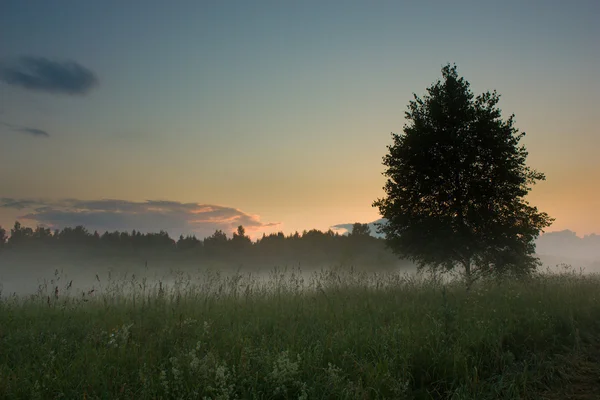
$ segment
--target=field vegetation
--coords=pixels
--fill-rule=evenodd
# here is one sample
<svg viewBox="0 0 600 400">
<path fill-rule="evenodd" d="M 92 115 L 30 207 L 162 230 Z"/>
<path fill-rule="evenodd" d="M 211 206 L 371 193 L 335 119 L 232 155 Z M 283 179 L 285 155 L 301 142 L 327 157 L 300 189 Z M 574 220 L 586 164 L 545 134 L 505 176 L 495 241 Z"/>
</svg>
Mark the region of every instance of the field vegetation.
<svg viewBox="0 0 600 400">
<path fill-rule="evenodd" d="M 4 296 L 0 303 L 0 395 L 7 399 L 449 399 L 594 398 L 598 397 L 600 312 L 600 277 L 566 270 L 558 274 L 538 273 L 521 280 L 481 279 L 468 290 L 460 280 L 443 280 L 436 276 L 332 269 L 306 274 L 299 270 L 273 270 L 266 279 L 243 273 L 228 275 L 206 270 L 194 274 L 176 273 L 172 284 L 130 276 L 113 276 L 109 282 L 98 278 L 93 290 L 79 291 L 57 271 L 55 278 L 41 285 L 36 296 Z"/>
</svg>

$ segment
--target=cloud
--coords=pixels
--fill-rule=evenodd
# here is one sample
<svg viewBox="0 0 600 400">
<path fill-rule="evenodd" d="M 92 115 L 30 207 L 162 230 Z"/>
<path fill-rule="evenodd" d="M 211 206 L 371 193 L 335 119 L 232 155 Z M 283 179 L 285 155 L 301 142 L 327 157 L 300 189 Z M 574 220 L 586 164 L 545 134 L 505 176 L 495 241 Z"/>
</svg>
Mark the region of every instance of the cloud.
<svg viewBox="0 0 600 400">
<path fill-rule="evenodd" d="M 50 137 L 50 133 L 46 131 L 41 129 L 28 127 L 17 126 L 10 124 L 2 122 L 0 122 L 0 125 L 2 125 L 15 132 L 23 133 L 39 137 Z"/>
<path fill-rule="evenodd" d="M 22 56 L 12 62 L 0 64 L 0 81 L 10 85 L 15 85 L 30 90 L 57 94 L 80 95 L 85 95 L 98 84 L 98 79 L 95 73 L 74 61 L 66 61 L 60 62 L 41 57 L 27 56 Z"/>
<path fill-rule="evenodd" d="M 48 132 L 40 129 L 34 128 L 21 128 L 17 130 L 17 131 L 30 134 L 35 136 L 39 136 L 48 137 L 50 136 Z"/>
<path fill-rule="evenodd" d="M 32 207 L 39 203 L 39 201 L 33 200 L 26 200 L 10 198 L 0 198 L 0 207 L 16 209 L 20 210 Z"/>
<path fill-rule="evenodd" d="M 587 235 L 583 237 L 577 236 L 575 232 L 568 230 L 553 232 L 546 232 L 540 235 L 536 240 L 536 253 L 541 256 L 549 256 L 561 258 L 567 258 L 571 260 L 588 261 L 600 262 L 600 235 L 596 234 Z M 345 234 L 350 233 L 353 227 L 353 223 L 347 223 L 330 226 L 332 230 Z M 385 223 L 387 220 L 383 218 L 368 224 L 371 229 L 371 235 L 377 237 L 384 238 L 384 235 L 377 233 L 376 223 Z M 567 261 L 557 261 L 555 264 Z"/>
<path fill-rule="evenodd" d="M 173 237 L 190 234 L 194 234 L 200 238 L 211 235 L 219 228 L 230 235 L 239 225 L 243 225 L 250 236 L 258 236 L 264 232 L 273 231 L 280 223 L 263 223 L 259 216 L 246 213 L 236 208 L 215 205 L 169 201 L 150 200 L 143 202 L 136 202 L 115 199 L 87 200 L 68 199 L 57 201 L 48 201 L 25 199 L 0 198 L 0 207 L 29 211 L 21 215 L 17 219 L 34 221 L 38 224 L 58 229 L 82 225 L 92 231 L 130 231 L 134 229 L 143 232 L 157 232 L 164 229 Z"/>
</svg>

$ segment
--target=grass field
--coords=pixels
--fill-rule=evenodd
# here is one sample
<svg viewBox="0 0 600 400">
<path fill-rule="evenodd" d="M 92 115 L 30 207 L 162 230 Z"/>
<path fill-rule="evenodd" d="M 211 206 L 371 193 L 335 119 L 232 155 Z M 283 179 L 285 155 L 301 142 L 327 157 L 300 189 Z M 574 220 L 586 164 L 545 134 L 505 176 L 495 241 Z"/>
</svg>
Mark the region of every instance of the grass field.
<svg viewBox="0 0 600 400">
<path fill-rule="evenodd" d="M 460 283 L 443 284 L 433 278 L 370 273 L 323 271 L 307 276 L 294 271 L 273 271 L 268 279 L 255 279 L 250 276 L 227 276 L 206 272 L 194 277 L 181 274 L 169 286 L 132 278 L 96 283 L 99 289 L 91 293 L 77 292 L 61 281 L 51 281 L 35 297 L 5 297 L 0 303 L 0 399 L 467 399 L 524 399 L 599 398 L 600 326 L 600 277 L 566 271 L 561 274 L 540 274 L 526 281 L 482 282 L 467 292 Z"/>
</svg>

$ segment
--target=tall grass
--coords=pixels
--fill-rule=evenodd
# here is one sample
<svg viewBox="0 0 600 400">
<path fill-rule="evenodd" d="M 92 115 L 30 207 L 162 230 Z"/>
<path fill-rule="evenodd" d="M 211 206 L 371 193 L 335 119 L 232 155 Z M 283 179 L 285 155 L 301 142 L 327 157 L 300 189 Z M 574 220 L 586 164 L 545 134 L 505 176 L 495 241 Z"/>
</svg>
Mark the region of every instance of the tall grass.
<svg viewBox="0 0 600 400">
<path fill-rule="evenodd" d="M 552 388 L 569 367 L 563 356 L 578 356 L 594 344 L 590 338 L 600 333 L 600 278 L 571 273 L 537 275 L 524 281 L 483 281 L 467 292 L 460 282 L 443 282 L 432 277 L 324 270 L 307 276 L 296 270 L 275 270 L 265 279 L 241 274 L 226 276 L 213 271 L 194 276 L 178 273 L 170 284 L 127 276 L 105 283 L 98 279 L 96 290 L 76 293 L 68 283 L 51 282 L 32 297 L 4 297 L 0 302 L 0 398 L 13 399 L 436 399 L 506 399 L 533 398 Z"/>
</svg>

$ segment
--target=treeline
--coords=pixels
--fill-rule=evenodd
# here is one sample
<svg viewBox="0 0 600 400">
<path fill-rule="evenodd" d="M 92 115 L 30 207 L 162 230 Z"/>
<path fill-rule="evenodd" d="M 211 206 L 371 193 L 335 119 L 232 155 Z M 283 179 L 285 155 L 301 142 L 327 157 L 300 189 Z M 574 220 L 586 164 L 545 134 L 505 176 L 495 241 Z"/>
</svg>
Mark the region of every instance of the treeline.
<svg viewBox="0 0 600 400">
<path fill-rule="evenodd" d="M 328 265 L 337 264 L 361 266 L 379 266 L 383 267 L 398 264 L 398 259 L 386 247 L 384 240 L 370 235 L 370 227 L 366 224 L 355 223 L 351 232 L 347 235 L 341 235 L 331 230 L 324 232 L 315 229 L 287 235 L 282 232 L 270 234 L 253 241 L 247 236 L 243 226 L 239 226 L 230 238 L 223 230 L 217 230 L 210 236 L 200 240 L 193 235 L 181 236 L 176 240 L 172 238 L 164 230 L 157 233 L 143 233 L 138 231 L 90 232 L 83 226 L 70 227 L 54 230 L 45 227 L 29 228 L 16 221 L 9 233 L 0 227 L 0 253 L 44 252 L 52 250 L 81 253 L 99 256 L 132 255 L 150 258 L 158 256 L 191 259 L 241 263 L 246 265 L 255 263 L 280 264 L 295 263 L 317 265 Z"/>
</svg>

